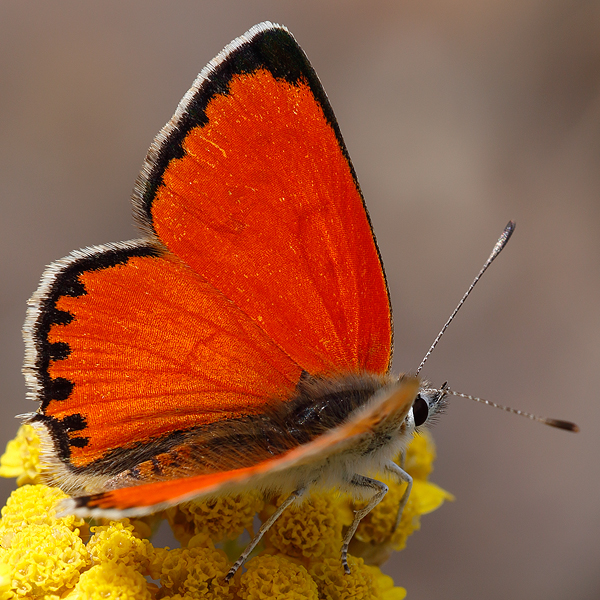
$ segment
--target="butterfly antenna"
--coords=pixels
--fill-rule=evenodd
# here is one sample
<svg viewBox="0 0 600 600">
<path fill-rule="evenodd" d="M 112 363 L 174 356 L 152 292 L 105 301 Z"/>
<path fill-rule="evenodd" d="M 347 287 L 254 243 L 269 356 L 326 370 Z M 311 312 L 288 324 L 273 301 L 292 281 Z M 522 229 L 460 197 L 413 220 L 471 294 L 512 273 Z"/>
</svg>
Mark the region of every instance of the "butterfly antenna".
<svg viewBox="0 0 600 600">
<path fill-rule="evenodd" d="M 502 405 L 496 403 L 485 399 L 454 391 L 446 387 L 442 386 L 440 390 L 431 389 L 426 391 L 437 392 L 446 395 L 451 395 L 471 400 L 491 406 L 513 414 L 519 415 L 552 427 L 574 432 L 579 432 L 580 430 L 578 426 L 572 422 L 550 418 L 540 416 L 510 407 Z"/>
<path fill-rule="evenodd" d="M 452 321 L 483 274 L 505 246 L 515 229 L 516 223 L 511 220 L 506 226 L 494 247 L 490 255 L 477 275 L 440 331 L 422 360 L 415 374 L 418 375 L 441 338 Z"/>
</svg>

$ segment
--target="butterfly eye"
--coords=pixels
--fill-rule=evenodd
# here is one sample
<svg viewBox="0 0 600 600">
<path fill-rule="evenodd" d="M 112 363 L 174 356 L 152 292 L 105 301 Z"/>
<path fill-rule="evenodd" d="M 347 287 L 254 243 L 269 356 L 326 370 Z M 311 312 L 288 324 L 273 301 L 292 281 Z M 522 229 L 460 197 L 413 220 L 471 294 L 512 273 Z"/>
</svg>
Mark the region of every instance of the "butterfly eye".
<svg viewBox="0 0 600 600">
<path fill-rule="evenodd" d="M 413 404 L 412 408 L 414 421 L 416 426 L 420 426 L 427 420 L 429 409 L 427 402 L 419 395 L 418 395 Z"/>
</svg>

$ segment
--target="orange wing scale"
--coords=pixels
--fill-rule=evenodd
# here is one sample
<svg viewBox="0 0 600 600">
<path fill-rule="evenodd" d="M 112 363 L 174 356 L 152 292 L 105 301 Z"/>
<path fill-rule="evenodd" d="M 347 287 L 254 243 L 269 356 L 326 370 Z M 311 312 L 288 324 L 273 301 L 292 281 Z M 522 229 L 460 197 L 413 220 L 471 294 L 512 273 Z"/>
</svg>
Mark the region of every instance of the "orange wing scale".
<svg viewBox="0 0 600 600">
<path fill-rule="evenodd" d="M 85 271 L 79 278 L 86 291 L 82 296 L 60 296 L 55 307 L 72 315 L 71 323 L 52 325 L 48 337 L 50 343 L 68 343 L 70 352 L 67 358 L 50 362 L 49 371 L 52 378 L 64 378 L 75 384 L 68 399 L 50 401 L 44 413 L 59 420 L 77 413 L 86 421 L 85 429 L 71 432 L 70 439 L 88 438 L 84 447 L 71 446 L 71 461 L 74 466 L 83 466 L 114 448 L 126 448 L 138 442 L 220 420 L 260 412 L 268 399 L 290 396 L 302 372 L 264 333 L 220 293 L 176 258 L 132 257 L 126 263 L 109 268 Z"/>
<path fill-rule="evenodd" d="M 387 291 L 371 229 L 348 159 L 344 156 L 333 129 L 306 81 L 293 85 L 262 69 L 249 74 L 235 76 L 229 84 L 228 93 L 216 95 L 206 107 L 207 124 L 190 129 L 182 144 L 186 156 L 170 160 L 151 206 L 152 224 L 161 241 L 244 311 L 297 363 L 312 374 L 364 370 L 381 373 L 387 371 L 391 347 L 391 331 Z"/>
<path fill-rule="evenodd" d="M 179 502 L 198 494 L 208 494 L 216 492 L 222 484 L 248 479 L 257 473 L 259 465 L 236 470 L 206 475 L 201 475 L 123 488 L 87 497 L 82 497 L 77 499 L 79 506 L 83 505 L 90 510 L 99 509 L 115 509 L 121 511 L 125 511 L 129 509 L 138 509 L 151 508 L 155 510 L 160 506 Z M 268 463 L 261 463 L 261 469 L 267 470 L 272 466 Z"/>
</svg>

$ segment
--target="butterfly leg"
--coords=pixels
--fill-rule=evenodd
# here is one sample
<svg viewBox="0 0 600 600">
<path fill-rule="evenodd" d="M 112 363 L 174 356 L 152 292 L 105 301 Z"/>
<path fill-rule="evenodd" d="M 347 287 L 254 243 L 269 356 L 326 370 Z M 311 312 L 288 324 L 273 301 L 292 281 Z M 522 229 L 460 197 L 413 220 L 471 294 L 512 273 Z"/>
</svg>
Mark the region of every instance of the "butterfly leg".
<svg viewBox="0 0 600 600">
<path fill-rule="evenodd" d="M 293 503 L 297 499 L 302 496 L 306 488 L 300 488 L 291 493 L 268 519 L 263 523 L 258 532 L 244 550 L 227 574 L 225 579 L 228 581 L 232 578 L 240 567 L 244 564 L 248 557 L 260 541 L 262 537 L 270 528 L 281 515 L 287 507 Z"/>
<path fill-rule="evenodd" d="M 406 458 L 406 450 L 402 450 L 399 455 L 399 464 L 400 468 L 404 470 Z"/>
<path fill-rule="evenodd" d="M 353 521 L 345 535 L 342 546 L 341 559 L 345 573 L 349 574 L 351 572 L 347 560 L 349 544 L 356 531 L 361 520 L 376 506 L 381 502 L 388 490 L 388 486 L 382 482 L 362 475 L 355 474 L 350 481 L 351 487 L 360 488 L 362 492 L 366 488 L 370 488 L 376 491 L 365 507 L 355 512 Z"/>
<path fill-rule="evenodd" d="M 392 533 L 395 532 L 398 527 L 401 520 L 402 514 L 411 492 L 413 483 L 413 479 L 403 468 L 392 461 L 389 461 L 386 465 L 386 470 L 394 474 L 401 483 L 407 482 L 407 487 L 400 501 L 396 518 L 395 523 L 392 529 Z M 404 453 L 401 456 L 401 463 L 404 464 Z"/>
</svg>

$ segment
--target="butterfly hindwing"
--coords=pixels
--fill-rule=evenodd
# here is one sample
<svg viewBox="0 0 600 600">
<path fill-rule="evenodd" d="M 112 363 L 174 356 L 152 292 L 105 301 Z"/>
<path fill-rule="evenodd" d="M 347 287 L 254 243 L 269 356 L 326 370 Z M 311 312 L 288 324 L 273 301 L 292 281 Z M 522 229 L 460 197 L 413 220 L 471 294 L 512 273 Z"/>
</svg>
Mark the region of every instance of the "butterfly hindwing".
<svg viewBox="0 0 600 600">
<path fill-rule="evenodd" d="M 112 476 L 149 454 L 161 451 L 160 439 L 172 442 L 188 431 L 220 420 L 233 419 L 263 411 L 266 401 L 291 395 L 302 372 L 243 312 L 177 258 L 145 242 L 129 242 L 80 251 L 54 265 L 33 300 L 27 331 L 29 339 L 26 374 L 43 407 L 34 420 L 44 423 L 49 430 L 61 460 L 78 472 L 90 467 Z"/>
</svg>

